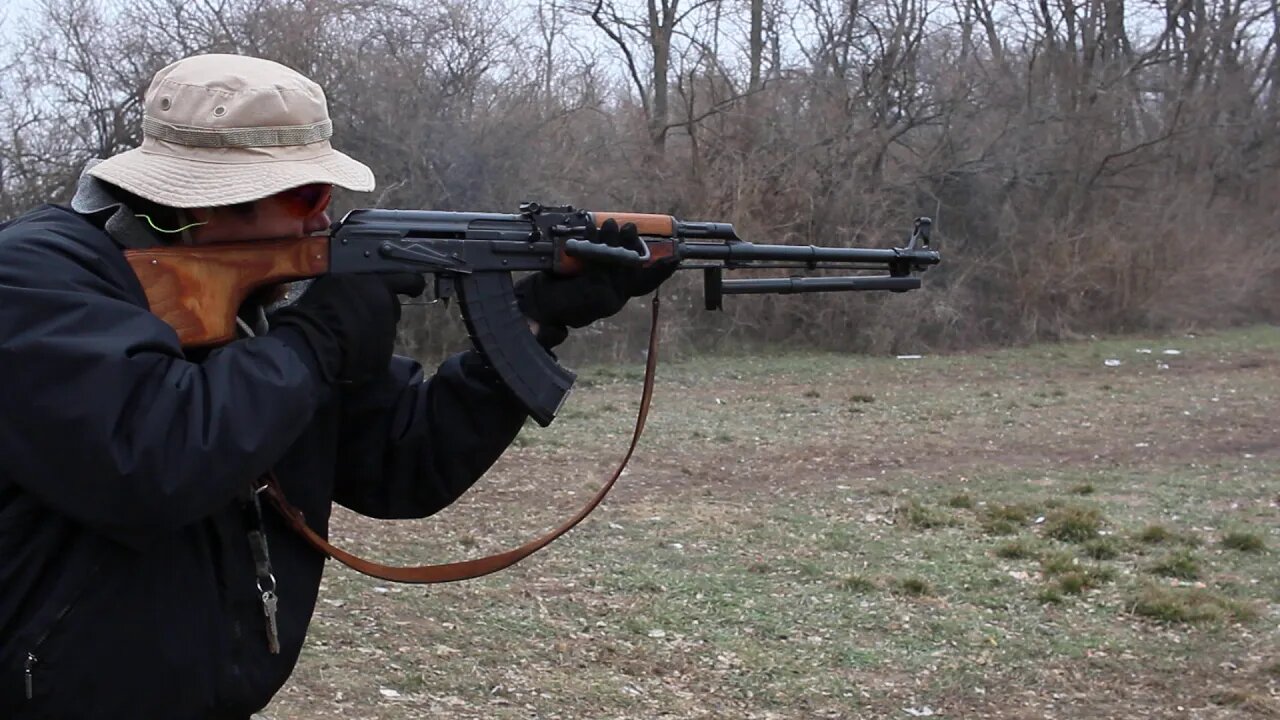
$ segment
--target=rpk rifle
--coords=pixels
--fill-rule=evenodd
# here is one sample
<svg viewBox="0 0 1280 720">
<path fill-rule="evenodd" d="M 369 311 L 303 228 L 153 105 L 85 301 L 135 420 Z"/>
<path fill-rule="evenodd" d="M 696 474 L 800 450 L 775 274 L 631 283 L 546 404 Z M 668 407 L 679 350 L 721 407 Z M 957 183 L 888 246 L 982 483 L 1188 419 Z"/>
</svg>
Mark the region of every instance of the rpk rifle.
<svg viewBox="0 0 1280 720">
<path fill-rule="evenodd" d="M 330 273 L 432 273 L 438 298 L 456 298 L 473 343 L 538 424 L 549 425 L 564 401 L 576 377 L 540 346 L 517 305 L 511 273 L 523 271 L 580 272 L 590 263 L 617 263 L 642 266 L 672 257 L 678 268 L 704 271 L 706 308 L 720 308 L 723 296 L 736 294 L 887 290 L 900 292 L 920 287 L 918 274 L 941 260 L 929 246 L 931 221 L 918 217 L 905 247 L 887 249 L 753 244 L 740 239 L 729 223 L 684 221 L 665 215 L 586 211 L 527 203 L 515 214 L 369 209 L 353 210 L 325 234 L 286 240 L 129 250 L 125 255 L 141 281 L 153 313 L 173 326 L 184 348 L 216 345 L 234 340 L 238 307 L 258 288 Z M 410 583 L 438 583 L 474 578 L 506 568 L 551 543 L 587 516 L 602 500 L 621 475 L 641 438 L 652 394 L 656 364 L 658 299 L 655 295 L 643 389 L 631 444 L 611 477 L 580 511 L 556 528 L 516 548 L 490 556 L 436 565 L 397 568 L 362 559 L 330 544 L 286 498 L 270 472 L 256 484 L 295 531 L 322 552 L 363 573 L 386 580 Z M 622 225 L 633 222 L 644 239 L 643 252 L 589 242 L 587 228 L 598 228 L 611 219 Z M 726 279 L 723 272 L 751 268 L 841 271 L 850 275 Z"/>
<path fill-rule="evenodd" d="M 524 203 L 517 214 L 375 209 L 352 210 L 327 233 L 284 240 L 129 250 L 125 255 L 144 286 L 152 311 L 176 330 L 183 347 L 214 346 L 234 340 L 236 311 L 250 294 L 262 287 L 330 273 L 415 272 L 434 274 L 437 298 L 456 298 L 471 340 L 540 426 L 550 424 L 570 392 L 575 376 L 538 345 L 516 303 L 511 272 L 546 271 L 574 275 L 590 263 L 648 264 L 674 257 L 679 269 L 703 270 L 706 309 L 721 309 L 724 295 L 861 291 L 907 291 L 921 287 L 919 273 L 940 262 L 939 253 L 929 247 L 931 219 L 918 217 L 904 248 L 869 248 L 755 244 L 741 240 L 730 223 L 683 221 L 668 215 L 589 211 Z M 600 226 L 608 220 L 635 224 L 644 241 L 646 253 L 587 241 L 587 225 Z M 763 268 L 797 272 L 842 271 L 848 275 L 726 279 L 724 271 Z"/>
</svg>

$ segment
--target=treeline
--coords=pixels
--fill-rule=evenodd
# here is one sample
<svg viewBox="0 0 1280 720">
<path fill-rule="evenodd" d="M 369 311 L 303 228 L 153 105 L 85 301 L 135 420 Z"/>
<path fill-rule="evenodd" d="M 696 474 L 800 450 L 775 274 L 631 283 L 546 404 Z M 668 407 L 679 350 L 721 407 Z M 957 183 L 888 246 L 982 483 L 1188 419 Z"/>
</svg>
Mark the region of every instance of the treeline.
<svg viewBox="0 0 1280 720">
<path fill-rule="evenodd" d="M 375 168 L 381 187 L 371 196 L 341 198 L 339 210 L 360 205 L 508 212 L 527 199 L 733 222 L 745 238 L 761 242 L 886 245 L 904 242 L 914 215 L 933 215 L 946 264 L 925 274 L 926 289 L 906 294 L 727 298 L 725 313 L 703 312 L 696 277 L 681 278 L 666 289 L 666 347 L 684 351 L 778 345 L 898 352 L 1112 332 L 1280 320 L 1280 247 L 1273 234 L 1278 226 L 1280 8 L 1262 0 L 629 0 L 547 0 L 530 6 L 492 0 L 47 0 L 26 19 L 8 18 L 0 77 L 0 218 L 48 200 L 66 201 L 86 158 L 113 154 L 140 143 L 142 95 L 154 71 L 179 57 L 202 52 L 240 52 L 271 58 L 297 68 L 325 86 L 336 123 L 336 145 Z M 637 305 L 566 350 L 572 355 L 635 359 L 643 344 L 644 309 Z M 453 316 L 414 308 L 403 341 L 426 356 L 457 347 L 463 331 Z"/>
</svg>

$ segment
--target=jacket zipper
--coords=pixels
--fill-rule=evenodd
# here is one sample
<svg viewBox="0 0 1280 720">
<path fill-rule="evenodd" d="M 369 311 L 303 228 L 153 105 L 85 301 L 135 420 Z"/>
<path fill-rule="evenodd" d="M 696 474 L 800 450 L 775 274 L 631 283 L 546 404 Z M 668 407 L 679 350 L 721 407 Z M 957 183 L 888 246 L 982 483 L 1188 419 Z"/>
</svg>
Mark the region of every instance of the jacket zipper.
<svg viewBox="0 0 1280 720">
<path fill-rule="evenodd" d="M 28 652 L 24 667 L 25 673 L 25 696 L 28 701 L 33 698 L 33 680 L 32 669 L 37 660 L 36 656 L 32 653 Z"/>
<path fill-rule="evenodd" d="M 61 609 L 36 641 L 27 655 L 24 665 L 24 683 L 26 699 L 29 701 L 33 699 L 34 691 L 34 684 L 33 669 L 39 662 L 39 658 L 35 653 L 43 644 L 47 638 L 74 606 L 79 598 L 79 593 Z M 96 574 L 101 564 L 94 566 L 88 575 L 87 581 L 84 587 L 88 586 Z M 82 594 L 84 588 L 80 588 Z"/>
</svg>

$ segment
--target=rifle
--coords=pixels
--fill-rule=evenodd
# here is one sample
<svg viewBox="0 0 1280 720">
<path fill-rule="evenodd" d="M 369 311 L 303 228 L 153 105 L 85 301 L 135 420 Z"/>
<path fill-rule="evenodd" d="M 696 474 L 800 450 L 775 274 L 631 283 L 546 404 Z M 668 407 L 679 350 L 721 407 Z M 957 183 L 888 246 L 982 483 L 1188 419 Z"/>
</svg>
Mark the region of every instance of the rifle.
<svg viewBox="0 0 1280 720">
<path fill-rule="evenodd" d="M 730 223 L 682 221 L 667 215 L 585 211 L 527 203 L 515 214 L 366 209 L 352 210 L 326 234 L 286 240 L 129 250 L 124 254 L 140 280 L 153 312 L 174 327 L 184 348 L 216 345 L 234 340 L 236 311 L 250 294 L 262 287 L 329 273 L 418 272 L 434 274 L 437 298 L 457 298 L 470 338 L 537 423 L 545 427 L 553 420 L 576 378 L 539 345 L 517 305 L 511 273 L 521 271 L 581 272 L 585 263 L 647 264 L 674 257 L 679 269 L 702 269 L 707 309 L 720 309 L 723 295 L 883 290 L 901 292 L 921 287 L 916 274 L 940 262 L 940 255 L 929 247 L 931 220 L 917 217 L 907 246 L 885 249 L 752 244 L 739 239 Z M 628 449 L 613 474 L 581 510 L 558 527 L 512 550 L 480 558 L 419 567 L 396 567 L 370 562 L 334 546 L 308 526 L 301 512 L 290 504 L 270 471 L 258 481 L 258 491 L 265 494 L 289 525 L 317 549 L 362 573 L 394 582 L 435 583 L 470 579 L 506 568 L 549 544 L 580 522 L 600 503 L 623 472 L 641 437 L 652 395 L 657 353 L 658 298 L 655 294 L 643 389 L 635 427 Z M 587 241 L 587 225 L 599 226 L 608 220 L 635 224 L 644 241 L 644 253 Z M 750 268 L 833 270 L 860 273 L 846 276 L 724 279 L 724 271 Z"/>
<path fill-rule="evenodd" d="M 581 272 L 585 263 L 647 264 L 674 257 L 680 269 L 701 269 L 704 276 L 704 305 L 708 310 L 721 309 L 724 295 L 860 291 L 909 291 L 922 285 L 916 273 L 940 262 L 940 255 L 929 247 L 931 219 L 918 217 L 905 248 L 861 248 L 755 244 L 741 240 L 730 223 L 681 221 L 669 215 L 582 211 L 569 206 L 551 207 L 525 202 L 517 214 L 370 209 L 352 210 L 326 234 L 283 240 L 130 250 L 126 254 L 147 295 L 151 310 L 176 330 L 183 347 L 214 346 L 235 339 L 235 316 L 244 299 L 259 288 L 327 273 L 418 272 L 434 274 L 436 298 L 457 300 L 470 338 L 536 422 L 545 427 L 556 417 L 576 378 L 538 345 L 516 303 L 511 272 L 548 270 L 566 275 Z M 645 243 L 645 253 L 589 242 L 583 233 L 589 223 L 598 227 L 607 220 L 635 224 Z M 861 274 L 839 276 L 725 279 L 724 270 L 758 269 L 837 270 Z"/>
</svg>

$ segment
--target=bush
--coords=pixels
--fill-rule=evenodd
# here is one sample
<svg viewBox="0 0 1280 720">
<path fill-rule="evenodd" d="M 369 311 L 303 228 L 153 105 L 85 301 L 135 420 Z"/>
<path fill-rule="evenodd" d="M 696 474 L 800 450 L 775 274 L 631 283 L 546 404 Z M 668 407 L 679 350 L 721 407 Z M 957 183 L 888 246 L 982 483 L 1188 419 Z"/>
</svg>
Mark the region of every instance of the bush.
<svg viewBox="0 0 1280 720">
<path fill-rule="evenodd" d="M 1051 511 L 1046 518 L 1044 526 L 1044 533 L 1048 537 L 1064 541 L 1081 543 L 1096 538 L 1103 523 L 1103 517 L 1100 511 L 1095 508 L 1068 506 Z"/>
<path fill-rule="evenodd" d="M 1257 611 L 1250 606 L 1210 591 L 1198 588 L 1174 588 L 1152 585 L 1142 590 L 1131 603 L 1131 611 L 1136 615 L 1167 623 L 1204 623 L 1230 621 L 1242 622 L 1257 617 Z"/>
</svg>

